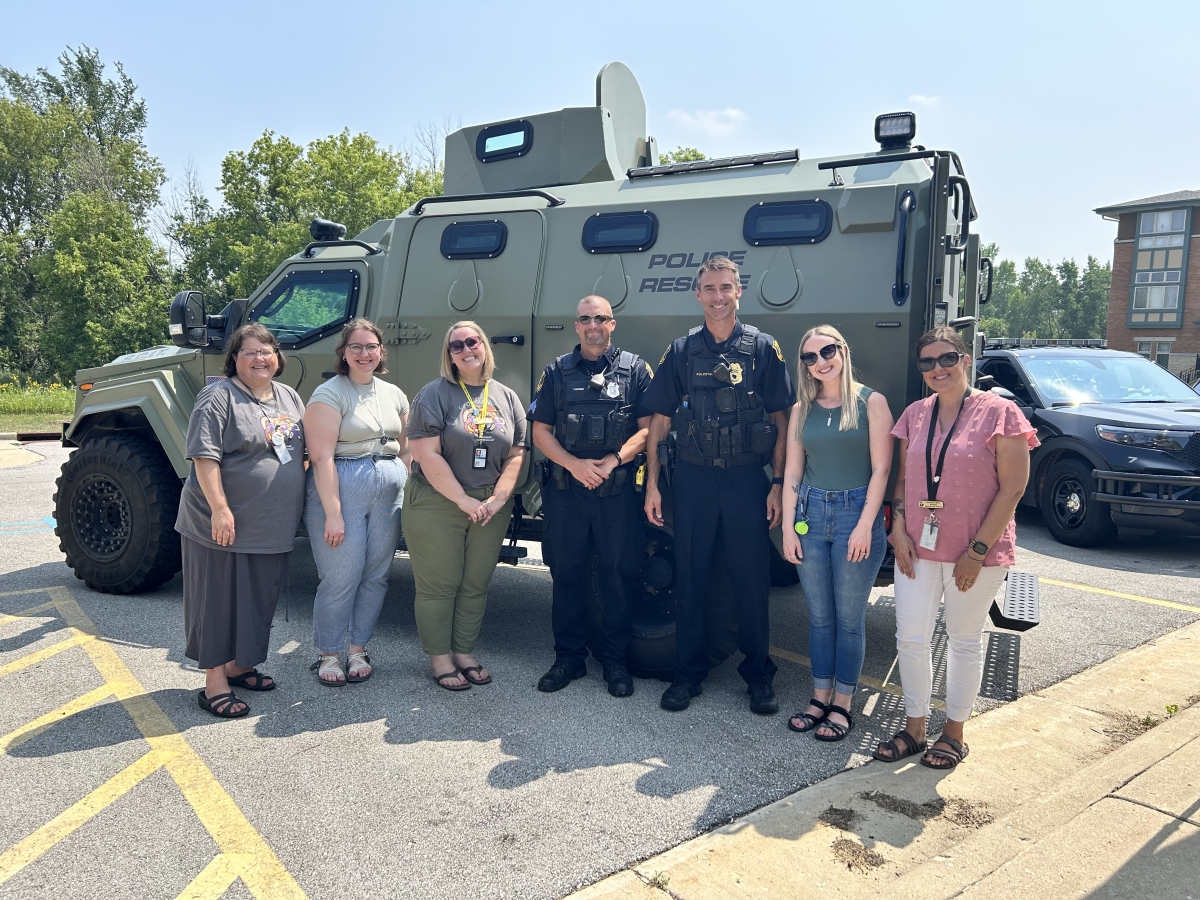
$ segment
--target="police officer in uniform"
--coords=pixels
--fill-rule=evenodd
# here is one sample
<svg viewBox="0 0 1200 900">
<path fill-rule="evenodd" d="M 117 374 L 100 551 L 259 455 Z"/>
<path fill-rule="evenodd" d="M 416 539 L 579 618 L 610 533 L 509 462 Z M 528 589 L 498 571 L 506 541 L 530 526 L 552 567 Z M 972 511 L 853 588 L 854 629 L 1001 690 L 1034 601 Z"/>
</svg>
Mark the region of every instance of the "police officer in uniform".
<svg viewBox="0 0 1200 900">
<path fill-rule="evenodd" d="M 650 416 L 637 410 L 651 382 L 651 368 L 640 357 L 612 346 L 611 336 L 616 324 L 609 302 L 594 294 L 579 301 L 574 328 L 581 341 L 574 349 L 547 366 L 537 389 L 533 419 L 533 442 L 548 460 L 542 494 L 545 517 L 542 546 L 553 578 L 552 624 L 555 637 L 555 663 L 538 683 L 539 690 L 553 693 L 586 674 L 588 635 L 585 586 L 589 577 L 587 548 L 590 535 L 596 546 L 603 623 L 599 634 L 593 636 L 591 650 L 601 664 L 610 695 L 629 697 L 635 688 L 625 662 L 631 632 L 629 607 L 638 572 L 642 537 L 640 498 L 635 485 L 635 459 L 644 451 Z"/>
<path fill-rule="evenodd" d="M 742 289 L 737 264 L 721 256 L 706 260 L 699 269 L 695 288 L 706 322 L 670 344 L 644 404 L 653 414 L 649 437 L 644 509 L 651 524 L 663 525 L 662 498 L 658 487 L 659 449 L 674 423 L 676 461 L 672 476 L 674 541 L 677 584 L 677 645 L 674 681 L 661 697 L 662 708 L 675 711 L 687 708 L 708 672 L 705 606 L 713 549 L 722 540 L 737 603 L 739 647 L 745 656 L 738 670 L 747 683 L 752 712 L 773 715 L 779 707 L 771 683 L 777 667 L 769 656 L 769 529 L 780 523 L 787 415 L 793 400 L 790 378 L 779 345 L 772 337 L 736 319 Z M 763 471 L 768 463 L 773 468 L 772 480 Z"/>
</svg>

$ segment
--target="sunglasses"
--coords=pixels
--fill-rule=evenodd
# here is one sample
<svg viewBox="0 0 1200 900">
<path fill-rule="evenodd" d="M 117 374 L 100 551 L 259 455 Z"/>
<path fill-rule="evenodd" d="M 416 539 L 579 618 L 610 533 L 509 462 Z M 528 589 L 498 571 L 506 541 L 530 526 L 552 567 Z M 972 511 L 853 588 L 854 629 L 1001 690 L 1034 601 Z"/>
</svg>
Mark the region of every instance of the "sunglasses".
<svg viewBox="0 0 1200 900">
<path fill-rule="evenodd" d="M 919 357 L 917 363 L 917 367 L 920 372 L 925 373 L 931 372 L 936 365 L 940 366 L 945 369 L 949 369 L 958 363 L 965 355 L 957 351 L 951 351 L 935 357 Z"/>
<path fill-rule="evenodd" d="M 825 360 L 831 360 L 837 353 L 839 345 L 835 343 L 830 343 L 821 348 L 819 352 L 820 357 Z M 812 352 L 800 353 L 800 361 L 806 366 L 811 366 L 816 364 L 818 359 L 818 353 Z"/>
<path fill-rule="evenodd" d="M 464 349 L 473 350 L 480 346 L 482 342 L 478 337 L 469 337 L 463 340 L 452 340 L 448 342 L 448 348 L 452 354 L 458 354 L 464 352 Z"/>
<path fill-rule="evenodd" d="M 597 325 L 603 325 L 615 318 L 613 316 L 601 314 L 595 315 L 581 315 L 577 317 L 576 321 L 580 324 L 585 326 L 590 324 L 594 321 Z"/>
</svg>

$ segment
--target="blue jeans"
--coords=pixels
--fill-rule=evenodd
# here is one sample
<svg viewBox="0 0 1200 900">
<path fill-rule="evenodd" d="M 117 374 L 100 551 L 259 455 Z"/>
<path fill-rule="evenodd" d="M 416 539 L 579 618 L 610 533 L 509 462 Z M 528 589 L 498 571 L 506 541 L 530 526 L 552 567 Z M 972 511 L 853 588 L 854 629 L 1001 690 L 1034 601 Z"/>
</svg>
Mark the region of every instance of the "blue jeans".
<svg viewBox="0 0 1200 900">
<path fill-rule="evenodd" d="M 867 486 L 845 491 L 821 491 L 802 483 L 797 506 L 797 521 L 806 518 L 810 530 L 800 537 L 803 561 L 797 568 L 810 613 L 810 645 L 814 690 L 831 689 L 849 695 L 856 690 L 865 652 L 865 610 L 871 589 L 885 555 L 884 516 L 881 508 L 872 527 L 870 553 L 863 561 L 847 561 L 848 539 L 859 522 L 867 493 Z"/>
<path fill-rule="evenodd" d="M 400 537 L 402 504 L 407 472 L 399 458 L 335 458 L 339 493 L 345 529 L 343 542 L 333 549 L 323 539 L 326 517 L 310 468 L 307 478 L 304 519 L 320 581 L 314 601 L 314 643 L 321 653 L 340 653 L 347 639 L 351 645 L 365 646 L 372 634 L 383 605 L 389 570 Z"/>
</svg>

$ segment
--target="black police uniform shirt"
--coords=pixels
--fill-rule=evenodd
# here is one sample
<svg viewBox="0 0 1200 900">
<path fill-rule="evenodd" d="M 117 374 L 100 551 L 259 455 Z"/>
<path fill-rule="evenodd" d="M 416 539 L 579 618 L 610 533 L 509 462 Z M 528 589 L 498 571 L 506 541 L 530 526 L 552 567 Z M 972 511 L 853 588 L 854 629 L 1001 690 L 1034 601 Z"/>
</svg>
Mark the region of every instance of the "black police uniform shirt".
<svg viewBox="0 0 1200 900">
<path fill-rule="evenodd" d="M 555 404 L 555 383 L 561 380 L 562 374 L 556 360 L 547 366 L 539 382 L 534 403 L 533 420 L 554 427 L 557 416 Z M 639 359 L 632 369 L 629 400 L 634 407 L 631 415 L 634 420 L 652 414 L 642 405 L 652 382 L 653 374 L 649 364 Z M 589 376 L 607 371 L 615 366 L 620 349 L 613 344 L 595 361 L 582 357 L 578 343 L 573 351 L 580 369 Z"/>
<path fill-rule="evenodd" d="M 788 370 L 779 344 L 769 335 L 760 331 L 755 341 L 753 385 L 768 414 L 789 409 L 795 400 Z M 684 335 L 672 342 L 660 362 L 658 372 L 642 402 L 645 411 L 673 417 L 684 396 L 688 394 L 688 336 Z M 700 332 L 707 348 L 715 354 L 732 354 L 744 331 L 743 324 L 739 320 L 728 340 L 717 343 L 705 325 Z"/>
</svg>

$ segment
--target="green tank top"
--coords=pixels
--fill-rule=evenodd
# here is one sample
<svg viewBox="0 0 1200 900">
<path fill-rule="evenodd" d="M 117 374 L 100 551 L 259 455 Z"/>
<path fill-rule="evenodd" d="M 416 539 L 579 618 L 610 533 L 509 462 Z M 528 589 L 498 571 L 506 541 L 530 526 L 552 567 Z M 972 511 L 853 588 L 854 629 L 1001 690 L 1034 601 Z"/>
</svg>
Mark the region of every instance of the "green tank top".
<svg viewBox="0 0 1200 900">
<path fill-rule="evenodd" d="M 802 440 L 806 458 L 806 465 L 803 481 L 813 488 L 826 491 L 849 490 L 866 486 L 869 482 L 872 471 L 870 455 L 867 400 L 873 390 L 864 386 L 855 401 L 859 408 L 859 427 L 853 431 L 840 431 L 841 408 L 825 409 L 814 402 L 809 411 L 802 430 Z"/>
</svg>

